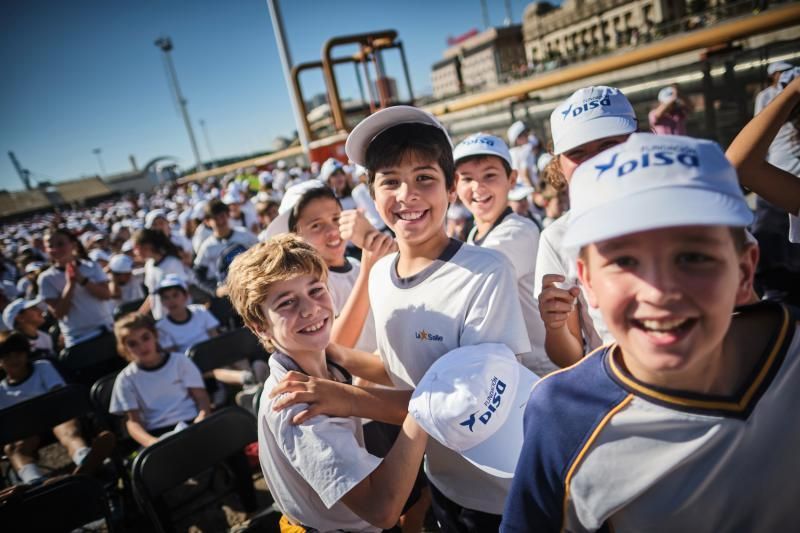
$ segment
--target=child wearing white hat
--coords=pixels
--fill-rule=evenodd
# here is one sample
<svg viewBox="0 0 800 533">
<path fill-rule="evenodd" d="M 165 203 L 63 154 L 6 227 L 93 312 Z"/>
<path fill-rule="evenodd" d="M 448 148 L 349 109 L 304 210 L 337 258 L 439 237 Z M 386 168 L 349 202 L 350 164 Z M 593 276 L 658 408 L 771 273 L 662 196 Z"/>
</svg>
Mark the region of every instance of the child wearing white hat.
<svg viewBox="0 0 800 533">
<path fill-rule="evenodd" d="M 796 312 L 770 301 L 738 308 L 749 300 L 758 256 L 757 247 L 747 241 L 745 228 L 753 218 L 739 187 L 736 173 L 716 143 L 679 136 L 667 137 L 634 133 L 627 142 L 594 157 L 575 170 L 570 189 L 572 216 L 563 243 L 577 254 L 577 268 L 592 305 L 599 308 L 617 343 L 602 347 L 572 367 L 542 379 L 534 388 L 525 415 L 525 438 L 501 531 L 786 531 L 794 529 L 800 517 L 796 496 L 800 491 L 800 479 L 793 468 L 800 443 L 800 426 L 785 421 L 800 400 L 800 340 Z"/>
</svg>

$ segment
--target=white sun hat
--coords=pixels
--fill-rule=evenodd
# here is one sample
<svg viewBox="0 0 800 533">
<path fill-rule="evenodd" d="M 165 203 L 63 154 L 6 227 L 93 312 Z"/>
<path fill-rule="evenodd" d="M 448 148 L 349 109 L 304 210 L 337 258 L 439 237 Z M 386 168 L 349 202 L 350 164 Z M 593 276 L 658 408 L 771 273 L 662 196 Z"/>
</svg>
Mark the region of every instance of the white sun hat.
<svg viewBox="0 0 800 533">
<path fill-rule="evenodd" d="M 579 89 L 557 107 L 551 114 L 550 122 L 554 148 L 553 153 L 557 155 L 592 141 L 611 136 L 633 133 L 637 128 L 637 119 L 632 106 L 628 100 L 618 89 L 605 86 L 593 86 Z"/>
<path fill-rule="evenodd" d="M 319 188 L 327 187 L 323 182 L 317 179 L 311 179 L 292 186 L 287 189 L 282 199 L 278 210 L 279 214 L 271 222 L 265 231 L 265 236 L 264 240 L 289 232 L 289 219 L 295 206 L 308 191 Z"/>
<path fill-rule="evenodd" d="M 419 382 L 410 400 L 408 411 L 428 434 L 445 446 L 457 452 L 480 469 L 494 476 L 508 478 L 513 476 L 523 443 L 523 414 L 533 386 L 538 380 L 537 376 L 518 362 L 513 352 L 505 344 L 481 344 L 461 347 L 451 351 L 436 360 Z"/>
<path fill-rule="evenodd" d="M 382 132 L 394 126 L 409 123 L 417 123 L 433 126 L 441 130 L 452 146 L 452 142 L 446 129 L 433 115 L 421 109 L 411 106 L 399 105 L 383 109 L 369 116 L 360 122 L 351 132 L 346 140 L 345 151 L 350 160 L 359 165 L 366 166 L 366 154 L 368 146 Z"/>
<path fill-rule="evenodd" d="M 516 145 L 516 142 L 519 136 L 528 129 L 524 122 L 519 120 L 510 125 L 507 131 L 507 138 L 510 145 L 512 146 Z"/>
<path fill-rule="evenodd" d="M 574 251 L 585 245 L 633 233 L 668 227 L 696 225 L 714 225 L 744 227 L 751 223 L 753 215 L 746 203 L 740 188 L 736 172 L 716 142 L 681 136 L 664 136 L 647 133 L 635 133 L 626 142 L 609 149 L 583 163 L 576 169 L 569 187 L 571 211 L 569 225 L 563 241 L 565 247 Z"/>
<path fill-rule="evenodd" d="M 468 137 L 459 143 L 453 150 L 453 158 L 456 164 L 462 159 L 472 156 L 479 155 L 487 155 L 499 157 L 505 161 L 511 166 L 512 164 L 509 148 L 503 140 L 496 136 L 483 133 L 477 133 Z"/>
</svg>

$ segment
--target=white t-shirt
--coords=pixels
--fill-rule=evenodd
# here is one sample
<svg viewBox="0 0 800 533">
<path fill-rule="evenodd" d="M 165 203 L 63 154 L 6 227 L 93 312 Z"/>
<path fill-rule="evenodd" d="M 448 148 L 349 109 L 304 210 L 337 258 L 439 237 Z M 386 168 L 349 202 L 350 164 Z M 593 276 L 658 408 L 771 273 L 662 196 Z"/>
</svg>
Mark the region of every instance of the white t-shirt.
<svg viewBox="0 0 800 533">
<path fill-rule="evenodd" d="M 85 286 L 76 285 L 72 297 L 67 314 L 59 320 L 59 328 L 64 338 L 65 346 L 70 347 L 75 344 L 95 337 L 101 334 L 104 328 L 110 331 L 113 324 L 113 318 L 106 301 L 100 300 L 92 295 Z M 52 265 L 38 276 L 38 284 L 41 296 L 46 300 L 60 298 L 66 283 L 66 272 Z M 78 271 L 92 283 L 107 282 L 107 278 L 101 267 L 94 262 L 81 260 L 78 264 Z"/>
<path fill-rule="evenodd" d="M 38 330 L 35 338 L 28 337 L 32 351 L 47 352 L 51 354 L 55 354 L 52 337 L 43 331 Z"/>
<path fill-rule="evenodd" d="M 187 421 L 196 417 L 198 413 L 197 406 L 187 390 L 191 388 L 205 388 L 199 369 L 183 353 L 174 352 L 166 355 L 164 360 L 160 366 L 150 369 L 143 368 L 132 362 L 119 373 L 114 384 L 109 411 L 114 414 L 122 414 L 132 410 L 140 411 L 145 429 L 149 430 L 172 426 L 181 421 Z"/>
<path fill-rule="evenodd" d="M 40 359 L 30 363 L 30 374 L 26 379 L 13 385 L 9 383 L 7 377 L 0 381 L 0 409 L 6 408 L 23 401 L 31 399 L 46 393 L 55 388 L 65 385 L 65 382 L 53 365 L 47 360 Z"/>
<path fill-rule="evenodd" d="M 341 531 L 381 531 L 360 518 L 341 502 L 341 498 L 373 472 L 381 462 L 380 458 L 370 455 L 365 448 L 360 419 L 318 416 L 299 425 L 292 424 L 290 419 L 306 408 L 307 404 L 297 404 L 277 413 L 272 407 L 280 397 L 270 399 L 269 393 L 290 369 L 298 369 L 284 354 L 273 354 L 269 361 L 270 373 L 261 396 L 258 417 L 258 447 L 260 464 L 271 493 L 281 511 L 294 522 L 321 532 Z M 332 368 L 341 382 L 345 380 L 344 375 Z"/>
<path fill-rule="evenodd" d="M 533 148 L 528 142 L 525 145 L 510 147 L 511 163 L 511 168 L 520 172 L 525 170 L 534 187 L 537 183 L 539 178 L 538 173 L 537 159 L 533 152 Z"/>
<path fill-rule="evenodd" d="M 195 267 L 207 267 L 207 277 L 210 279 L 216 279 L 217 271 L 217 262 L 224 248 L 230 244 L 235 243 L 242 244 L 244 247 L 249 248 L 258 242 L 256 237 L 252 233 L 241 228 L 234 227 L 228 237 L 221 239 L 212 234 L 202 244 L 195 259 Z"/>
<path fill-rule="evenodd" d="M 360 262 L 354 258 L 347 257 L 347 263 L 342 267 L 329 267 L 328 286 L 333 302 L 337 318 L 341 313 L 343 308 L 352 292 L 355 282 L 360 272 Z M 377 347 L 375 335 L 375 324 L 373 315 L 370 309 L 360 335 L 354 347 L 357 349 L 368 352 L 374 352 Z"/>
<path fill-rule="evenodd" d="M 208 330 L 219 327 L 219 321 L 203 305 L 193 304 L 188 306 L 189 318 L 184 322 L 176 322 L 167 315 L 156 323 L 159 337 L 159 345 L 184 354 L 192 345 L 209 339 Z"/>
<path fill-rule="evenodd" d="M 182 250 L 190 254 L 194 253 L 191 241 L 178 232 L 171 232 L 170 237 L 171 242 L 177 247 Z"/>
<path fill-rule="evenodd" d="M 576 264 L 576 258 L 571 257 L 563 250 L 562 243 L 568 226 L 569 211 L 544 229 L 541 235 L 536 262 L 536 275 L 534 291 L 538 307 L 538 297 L 542 290 L 542 277 L 547 274 L 559 274 L 565 277 L 567 283 L 574 285 L 579 285 Z M 614 341 L 607 328 L 598 309 L 589 306 L 585 290 L 581 286 L 581 292 L 578 297 L 580 326 L 583 335 L 584 353 L 588 353 L 600 346 Z"/>
<path fill-rule="evenodd" d="M 162 305 L 157 293 L 158 286 L 164 278 L 169 274 L 174 274 L 187 281 L 189 277 L 186 268 L 179 258 L 172 256 L 165 256 L 158 263 L 152 259 L 148 259 L 145 265 L 144 284 L 147 287 L 151 304 L 151 312 L 155 320 L 161 319 L 164 313 Z"/>
<path fill-rule="evenodd" d="M 508 208 L 484 237 L 476 242 L 477 227 L 472 228 L 467 238 L 468 243 L 499 251 L 511 262 L 515 270 L 521 307 L 532 351 L 521 362 L 537 375 L 542 376 L 559 368 L 548 357 L 544 347 L 545 330 L 534 294 L 536 274 L 536 258 L 539 244 L 540 230 L 532 220 L 515 214 Z"/>
<path fill-rule="evenodd" d="M 205 240 L 213 234 L 213 230 L 203 223 L 200 223 L 196 228 L 191 240 L 193 249 L 195 253 L 199 252 L 201 246 Z"/>
<path fill-rule="evenodd" d="M 370 302 L 375 319 L 378 348 L 388 374 L 395 386 L 401 389 L 413 389 L 428 369 L 437 359 L 457 347 L 492 342 L 506 344 L 514 353 L 523 358 L 530 352 L 530 345 L 520 305 L 513 266 L 501 253 L 451 240 L 441 257 L 415 276 L 401 278 L 396 274 L 397 252 L 379 260 L 371 271 L 369 281 Z M 429 480 L 448 498 L 466 508 L 501 515 L 511 480 L 492 476 L 475 467 L 456 452 L 430 438 L 426 451 L 425 468 Z"/>
</svg>

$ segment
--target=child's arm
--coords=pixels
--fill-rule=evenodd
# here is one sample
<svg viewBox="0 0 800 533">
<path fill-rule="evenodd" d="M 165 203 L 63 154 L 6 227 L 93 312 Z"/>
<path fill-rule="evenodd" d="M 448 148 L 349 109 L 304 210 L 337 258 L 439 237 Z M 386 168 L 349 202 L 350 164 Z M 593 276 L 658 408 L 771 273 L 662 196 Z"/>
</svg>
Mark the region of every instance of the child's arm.
<svg viewBox="0 0 800 533">
<path fill-rule="evenodd" d="M 126 412 L 126 429 L 131 437 L 142 446 L 145 447 L 149 446 L 158 441 L 158 438 L 150 434 L 145 428 L 142 422 L 141 415 L 139 410 L 131 410 Z"/>
<path fill-rule="evenodd" d="M 412 391 L 365 387 L 358 387 L 325 379 L 316 378 L 291 370 L 269 394 L 270 399 L 282 395 L 272 406 L 276 412 L 296 404 L 308 404 L 307 408 L 293 417 L 292 423 L 300 424 L 318 415 L 341 417 L 359 417 L 382 421 L 387 423 L 400 425 L 406 417 L 408 404 Z"/>
<path fill-rule="evenodd" d="M 366 478 L 344 495 L 341 500 L 348 508 L 360 517 L 371 524 L 384 529 L 390 529 L 396 526 L 404 506 L 413 487 L 427 442 L 427 436 L 410 415 L 405 417 L 400 434 L 389 452 L 378 467 Z"/>
<path fill-rule="evenodd" d="M 562 368 L 573 364 L 582 358 L 583 350 L 578 313 L 575 303 L 580 289 L 573 286 L 569 291 L 556 287 L 554 283 L 565 281 L 564 275 L 548 274 L 543 277 L 543 289 L 539 296 L 539 310 L 546 329 L 545 338 L 545 349 L 548 356 L 553 362 Z"/>
<path fill-rule="evenodd" d="M 196 423 L 204 419 L 211 411 L 211 406 L 208 394 L 205 388 L 189 388 L 188 391 L 198 409 L 198 414 L 193 421 Z"/>
<path fill-rule="evenodd" d="M 146 297 L 137 312 L 142 315 L 146 315 L 150 313 L 152 309 L 152 303 L 151 299 L 158 296 L 150 294 Z"/>
<path fill-rule="evenodd" d="M 396 250 L 396 244 L 391 237 L 374 229 L 369 235 L 365 236 L 361 264 L 361 269 L 353 287 L 352 291 L 333 326 L 331 341 L 349 348 L 354 347 L 360 336 L 369 313 L 370 306 L 369 302 L 368 283 L 370 271 L 377 260 Z"/>
<path fill-rule="evenodd" d="M 800 178 L 767 162 L 766 158 L 769 147 L 781 127 L 787 120 L 800 102 L 800 77 L 798 77 L 781 92 L 759 113 L 746 125 L 733 141 L 726 152 L 727 157 L 736 169 L 742 186 L 748 188 L 770 202 L 786 210 L 791 214 L 796 215 L 800 212 Z"/>
<path fill-rule="evenodd" d="M 353 375 L 377 384 L 392 386 L 394 385 L 388 375 L 384 365 L 380 357 L 377 353 L 370 353 L 352 348 L 348 348 L 331 342 L 326 349 L 326 354 L 328 358 L 346 369 Z"/>
</svg>

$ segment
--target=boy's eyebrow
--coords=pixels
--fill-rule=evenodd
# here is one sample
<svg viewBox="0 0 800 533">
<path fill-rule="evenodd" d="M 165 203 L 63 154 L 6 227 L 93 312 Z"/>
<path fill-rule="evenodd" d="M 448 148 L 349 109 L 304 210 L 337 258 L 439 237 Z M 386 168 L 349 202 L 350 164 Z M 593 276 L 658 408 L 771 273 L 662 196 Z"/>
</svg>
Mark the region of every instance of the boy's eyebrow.
<svg viewBox="0 0 800 533">
<path fill-rule="evenodd" d="M 684 233 L 679 236 L 679 239 L 686 244 L 694 244 L 715 245 L 722 244 L 721 240 L 713 236 L 701 234 Z M 621 249 L 627 248 L 632 245 L 628 239 L 615 239 L 614 240 L 597 243 L 596 246 L 599 252 L 605 254 L 615 252 Z"/>
<path fill-rule="evenodd" d="M 412 169 L 414 172 L 422 170 L 436 170 L 435 166 L 429 165 L 420 165 Z M 391 175 L 399 173 L 392 168 L 388 168 L 390 169 L 380 170 L 376 171 L 376 174 Z"/>
</svg>

